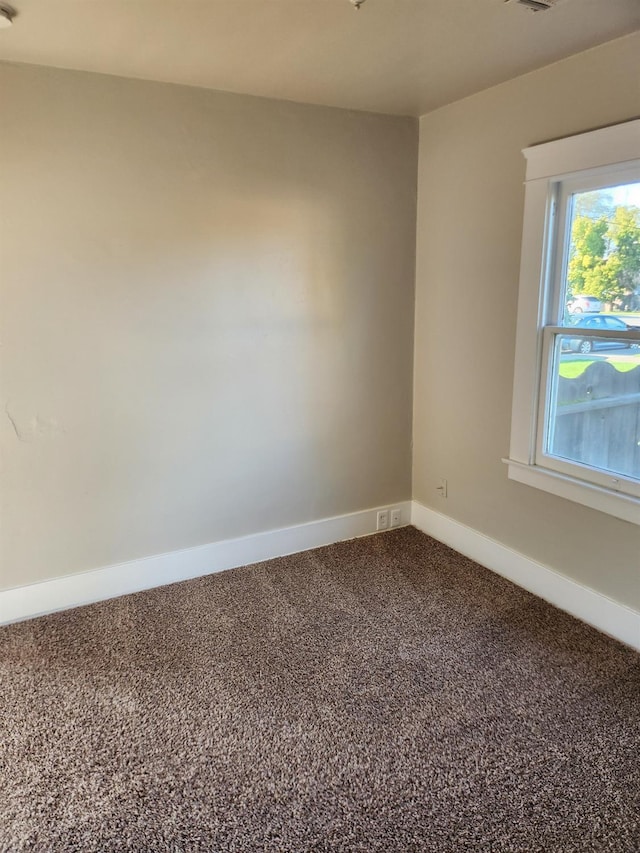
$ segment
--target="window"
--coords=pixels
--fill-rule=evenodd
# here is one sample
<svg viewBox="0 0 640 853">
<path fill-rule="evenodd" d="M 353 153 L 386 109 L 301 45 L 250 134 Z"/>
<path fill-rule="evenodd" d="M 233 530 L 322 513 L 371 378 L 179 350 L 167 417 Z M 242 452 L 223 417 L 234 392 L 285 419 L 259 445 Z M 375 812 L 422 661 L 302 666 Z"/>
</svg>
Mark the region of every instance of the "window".
<svg viewBox="0 0 640 853">
<path fill-rule="evenodd" d="M 525 149 L 527 164 L 510 455 L 508 462 L 509 477 L 640 525 L 640 121 L 634 121 Z"/>
</svg>

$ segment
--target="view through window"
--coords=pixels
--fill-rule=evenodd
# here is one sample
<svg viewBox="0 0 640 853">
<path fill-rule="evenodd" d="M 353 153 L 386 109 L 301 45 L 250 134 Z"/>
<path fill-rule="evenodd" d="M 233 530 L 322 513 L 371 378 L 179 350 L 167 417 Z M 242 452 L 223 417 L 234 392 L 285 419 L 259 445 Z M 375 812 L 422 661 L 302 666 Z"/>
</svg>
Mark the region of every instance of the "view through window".
<svg viewBox="0 0 640 853">
<path fill-rule="evenodd" d="M 539 448 L 545 456 L 592 468 L 640 482 L 640 343 L 627 333 L 640 330 L 640 181 L 574 192 L 570 186 L 563 188 L 559 203 L 558 257 L 554 301 L 555 326 L 547 330 L 547 354 L 549 370 L 544 398 L 544 427 Z M 632 482 L 623 490 L 640 494 Z"/>
</svg>

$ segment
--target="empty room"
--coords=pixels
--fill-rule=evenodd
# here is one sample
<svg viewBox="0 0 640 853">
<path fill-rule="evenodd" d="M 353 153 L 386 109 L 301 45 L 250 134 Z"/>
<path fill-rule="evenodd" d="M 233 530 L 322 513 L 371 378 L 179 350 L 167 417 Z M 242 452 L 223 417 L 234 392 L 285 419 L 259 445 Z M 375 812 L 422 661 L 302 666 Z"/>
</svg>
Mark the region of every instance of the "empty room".
<svg viewBox="0 0 640 853">
<path fill-rule="evenodd" d="M 640 2 L 624 0 L 0 0 L 0 853 L 640 853 Z"/>
</svg>

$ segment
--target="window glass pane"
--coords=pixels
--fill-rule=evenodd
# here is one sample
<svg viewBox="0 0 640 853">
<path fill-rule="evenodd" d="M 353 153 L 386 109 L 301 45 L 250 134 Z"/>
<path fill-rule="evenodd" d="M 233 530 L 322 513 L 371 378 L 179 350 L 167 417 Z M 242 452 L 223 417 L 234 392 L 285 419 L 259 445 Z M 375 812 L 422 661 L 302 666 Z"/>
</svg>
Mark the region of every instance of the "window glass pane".
<svg viewBox="0 0 640 853">
<path fill-rule="evenodd" d="M 640 347 L 633 341 L 568 335 L 556 335 L 547 432 L 546 452 L 556 457 L 640 480 Z"/>
<path fill-rule="evenodd" d="M 640 181 L 617 186 L 576 193 L 571 196 L 570 204 L 569 247 L 563 283 L 563 297 L 560 321 L 567 325 L 576 316 L 609 312 L 640 312 Z"/>
</svg>

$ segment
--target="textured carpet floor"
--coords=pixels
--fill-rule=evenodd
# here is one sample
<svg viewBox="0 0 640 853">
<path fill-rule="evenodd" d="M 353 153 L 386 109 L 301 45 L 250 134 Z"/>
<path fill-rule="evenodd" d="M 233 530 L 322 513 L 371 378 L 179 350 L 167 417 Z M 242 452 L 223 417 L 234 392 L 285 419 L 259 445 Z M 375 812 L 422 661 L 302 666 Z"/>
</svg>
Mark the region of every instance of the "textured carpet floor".
<svg viewBox="0 0 640 853">
<path fill-rule="evenodd" d="M 409 527 L 0 629 L 0 851 L 239 851 L 303 851 L 541 853 L 631 852 L 640 850 L 640 657 Z"/>
</svg>

